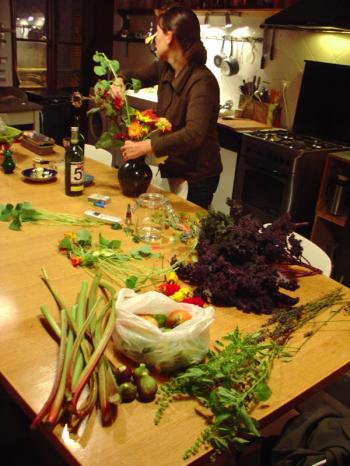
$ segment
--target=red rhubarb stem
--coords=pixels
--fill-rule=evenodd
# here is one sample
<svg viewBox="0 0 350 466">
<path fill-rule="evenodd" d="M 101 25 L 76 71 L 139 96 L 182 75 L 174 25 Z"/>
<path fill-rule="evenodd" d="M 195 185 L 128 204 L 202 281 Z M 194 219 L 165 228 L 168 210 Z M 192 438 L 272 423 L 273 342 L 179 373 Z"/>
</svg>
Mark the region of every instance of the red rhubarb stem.
<svg viewBox="0 0 350 466">
<path fill-rule="evenodd" d="M 48 412 L 55 397 L 58 389 L 63 369 L 65 357 L 65 353 L 67 334 L 67 324 L 66 311 L 62 308 L 61 313 L 61 336 L 56 374 L 53 386 L 47 400 L 37 415 L 34 419 L 31 425 L 31 429 L 36 429 Z"/>
</svg>

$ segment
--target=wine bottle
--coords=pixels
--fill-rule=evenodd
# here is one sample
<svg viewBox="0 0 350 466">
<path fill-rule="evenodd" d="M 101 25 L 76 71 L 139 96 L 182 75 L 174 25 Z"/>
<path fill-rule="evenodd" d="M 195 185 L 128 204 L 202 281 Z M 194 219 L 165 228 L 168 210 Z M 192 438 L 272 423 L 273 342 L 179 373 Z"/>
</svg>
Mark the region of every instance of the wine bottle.
<svg viewBox="0 0 350 466">
<path fill-rule="evenodd" d="M 84 136 L 80 131 L 80 117 L 77 115 L 75 115 L 74 118 L 74 126 L 77 126 L 79 130 L 78 136 L 79 142 L 79 144 L 84 151 L 85 140 L 85 138 Z"/>
<path fill-rule="evenodd" d="M 70 144 L 66 151 L 65 156 L 65 194 L 69 196 L 78 196 L 83 194 L 84 182 L 84 152 L 79 143 L 79 128 L 74 125 L 71 129 L 71 135 Z"/>
</svg>

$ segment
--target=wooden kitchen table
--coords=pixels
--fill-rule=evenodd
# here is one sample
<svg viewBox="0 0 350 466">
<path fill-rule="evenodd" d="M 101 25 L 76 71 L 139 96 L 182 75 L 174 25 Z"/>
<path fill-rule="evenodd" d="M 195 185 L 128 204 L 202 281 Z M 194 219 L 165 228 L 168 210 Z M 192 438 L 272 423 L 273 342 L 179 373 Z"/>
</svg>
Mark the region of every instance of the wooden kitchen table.
<svg viewBox="0 0 350 466">
<path fill-rule="evenodd" d="M 88 277 L 82 268 L 74 268 L 63 254 L 58 253 L 57 245 L 64 232 L 71 231 L 72 227 L 24 224 L 22 231 L 10 231 L 6 222 L 0 223 L 1 266 L 0 279 L 0 361 L 1 381 L 20 406 L 32 417 L 40 410 L 49 393 L 55 376 L 58 347 L 43 326 L 40 319 L 40 306 L 46 303 L 55 314 L 55 305 L 49 292 L 40 278 L 41 267 L 45 267 L 55 287 L 69 304 L 74 303 L 82 280 Z M 158 426 L 154 425 L 155 403 L 134 403 L 120 405 L 117 419 L 111 427 L 102 427 L 96 412 L 89 420 L 82 435 L 68 433 L 67 427 L 57 426 L 52 433 L 43 427 L 42 432 L 54 443 L 69 462 L 89 466 L 111 465 L 126 466 L 171 466 L 191 463 L 182 461 L 183 452 L 191 446 L 204 427 L 204 420 L 193 411 L 197 405 L 194 401 L 173 402 Z M 287 410 L 298 400 L 342 371 L 350 367 L 350 317 L 342 316 L 338 322 L 331 322 L 307 342 L 290 363 L 276 361 L 270 381 L 273 396 L 254 411 L 254 416 L 265 423 Z M 32 166 L 33 153 L 16 145 L 14 157 L 17 163 L 16 173 L 9 175 L 0 174 L 0 204 L 31 201 L 34 207 L 59 212 L 82 214 L 84 210 L 94 208 L 87 202 L 87 195 L 95 192 L 110 195 L 113 200 L 102 212 L 123 217 L 130 199 L 123 197 L 116 179 L 116 170 L 87 159 L 86 170 L 95 177 L 95 185 L 86 188 L 83 196 L 73 199 L 64 195 L 63 165 L 58 162 L 58 181 L 46 183 L 31 183 L 21 180 L 21 169 Z M 216 340 L 239 326 L 243 332 L 257 330 L 267 317 L 244 313 L 233 308 L 217 308 L 214 322 L 211 328 L 211 341 Z M 300 279 L 300 287 L 296 292 L 303 302 L 316 298 L 340 285 L 323 275 Z M 121 238 L 124 245 L 128 240 L 123 231 L 113 231 L 107 224 L 93 229 L 109 238 Z M 171 194 L 167 194 L 175 209 L 196 212 L 197 207 Z M 167 256 L 175 253 L 169 242 L 162 247 Z M 56 148 L 56 154 L 45 158 L 62 159 L 62 148 Z M 296 344 L 302 342 L 304 330 L 293 340 Z M 350 298 L 350 290 L 344 289 Z"/>
</svg>

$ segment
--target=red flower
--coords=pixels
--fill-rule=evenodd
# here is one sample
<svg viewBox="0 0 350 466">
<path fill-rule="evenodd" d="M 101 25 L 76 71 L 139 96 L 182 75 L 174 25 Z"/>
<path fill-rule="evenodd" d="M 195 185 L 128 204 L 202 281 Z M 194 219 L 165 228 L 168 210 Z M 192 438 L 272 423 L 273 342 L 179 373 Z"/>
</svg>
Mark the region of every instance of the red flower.
<svg viewBox="0 0 350 466">
<path fill-rule="evenodd" d="M 121 133 L 117 133 L 114 135 L 114 139 L 115 138 L 119 140 L 126 140 L 127 138 L 127 136 L 125 134 Z"/>
<path fill-rule="evenodd" d="M 123 101 L 121 96 L 119 95 L 118 95 L 114 98 L 113 103 L 116 110 L 120 110 L 123 106 Z"/>
<path fill-rule="evenodd" d="M 75 256 L 71 256 L 70 259 L 73 266 L 76 267 L 80 265 L 81 263 L 81 259 Z"/>
<path fill-rule="evenodd" d="M 172 295 L 176 292 L 180 290 L 180 286 L 178 284 L 170 283 L 163 283 L 165 284 L 161 284 L 159 288 L 161 292 L 167 296 L 171 296 Z"/>
<path fill-rule="evenodd" d="M 192 297 L 186 298 L 181 301 L 181 302 L 185 303 L 194 304 L 198 306 L 203 307 L 205 303 L 204 302 L 200 297 L 194 296 Z"/>
</svg>

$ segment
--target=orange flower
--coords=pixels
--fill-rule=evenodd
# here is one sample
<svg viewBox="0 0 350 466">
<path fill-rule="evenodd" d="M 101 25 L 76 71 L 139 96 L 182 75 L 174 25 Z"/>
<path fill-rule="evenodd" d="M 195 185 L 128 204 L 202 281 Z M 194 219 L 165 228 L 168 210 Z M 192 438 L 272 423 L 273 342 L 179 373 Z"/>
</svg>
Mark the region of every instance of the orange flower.
<svg viewBox="0 0 350 466">
<path fill-rule="evenodd" d="M 70 259 L 73 266 L 76 267 L 80 265 L 81 263 L 81 259 L 77 257 L 72 255 L 71 257 L 70 255 Z"/>
<path fill-rule="evenodd" d="M 147 129 L 142 126 L 140 122 L 136 120 L 136 121 L 131 122 L 128 128 L 128 136 L 132 139 L 141 139 L 144 135 L 148 133 Z"/>
</svg>

